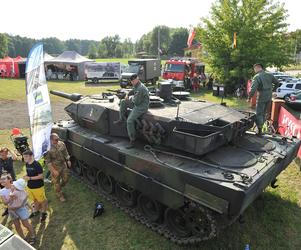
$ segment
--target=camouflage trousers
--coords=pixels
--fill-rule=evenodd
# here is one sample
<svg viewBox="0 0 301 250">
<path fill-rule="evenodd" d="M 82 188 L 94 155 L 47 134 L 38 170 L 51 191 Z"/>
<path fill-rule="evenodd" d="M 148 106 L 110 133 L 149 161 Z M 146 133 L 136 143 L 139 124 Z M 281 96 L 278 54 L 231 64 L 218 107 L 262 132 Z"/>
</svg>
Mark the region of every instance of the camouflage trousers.
<svg viewBox="0 0 301 250">
<path fill-rule="evenodd" d="M 266 120 L 266 119 L 270 119 L 270 113 L 271 101 L 267 101 L 269 102 L 257 102 L 256 107 L 256 123 L 257 127 L 261 129 L 263 126 Z"/>
<path fill-rule="evenodd" d="M 54 186 L 55 191 L 56 191 L 59 196 L 62 195 L 62 187 L 64 187 L 68 181 L 69 179 L 69 170 L 65 164 L 64 166 L 56 167 L 55 169 L 59 172 L 58 176 L 54 177 L 53 175 L 51 178 L 51 180 Z"/>
</svg>

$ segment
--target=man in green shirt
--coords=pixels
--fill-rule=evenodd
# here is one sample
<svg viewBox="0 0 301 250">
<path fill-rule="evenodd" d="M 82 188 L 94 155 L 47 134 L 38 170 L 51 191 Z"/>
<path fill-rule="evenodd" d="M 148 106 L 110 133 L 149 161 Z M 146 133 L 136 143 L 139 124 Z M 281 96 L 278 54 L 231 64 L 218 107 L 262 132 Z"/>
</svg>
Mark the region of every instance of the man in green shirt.
<svg viewBox="0 0 301 250">
<path fill-rule="evenodd" d="M 127 122 L 127 127 L 128 135 L 130 139 L 130 143 L 133 144 L 136 138 L 136 134 L 135 123 L 137 119 L 147 112 L 149 105 L 149 94 L 148 90 L 143 83 L 141 83 L 139 79 L 137 74 L 133 74 L 130 79 L 133 88 L 120 103 L 120 109 L 119 120 L 114 122 L 116 125 L 125 121 Z M 126 116 L 128 107 L 132 109 L 128 117 Z M 133 96 L 130 100 L 129 96 Z"/>
<path fill-rule="evenodd" d="M 274 87 L 273 84 L 277 86 L 279 83 L 277 79 L 271 74 L 268 73 L 264 71 L 263 66 L 262 64 L 258 63 L 253 66 L 253 67 L 256 74 L 253 79 L 250 93 L 249 94 L 248 101 L 252 98 L 256 91 L 257 91 L 256 115 L 256 123 L 258 130 L 258 135 L 262 135 L 262 129 L 263 125 L 265 122 L 266 118 L 266 114 L 270 107 L 272 98 L 272 92 Z"/>
</svg>

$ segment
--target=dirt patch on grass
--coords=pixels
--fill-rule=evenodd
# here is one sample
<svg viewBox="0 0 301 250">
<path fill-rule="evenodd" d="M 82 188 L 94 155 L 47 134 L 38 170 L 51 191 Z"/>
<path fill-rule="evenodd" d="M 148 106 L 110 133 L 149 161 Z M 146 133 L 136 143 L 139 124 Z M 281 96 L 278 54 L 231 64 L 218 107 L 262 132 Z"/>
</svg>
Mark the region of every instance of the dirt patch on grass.
<svg viewBox="0 0 301 250">
<path fill-rule="evenodd" d="M 29 121 L 27 104 L 28 103 L 24 102 L 9 100 L 0 100 L 0 129 L 9 129 L 15 127 L 24 128 L 28 128 L 29 126 Z M 55 121 L 62 119 L 66 119 L 70 117 L 64 112 L 64 108 L 69 103 L 65 102 L 56 102 L 52 103 L 52 110 L 54 122 Z"/>
</svg>

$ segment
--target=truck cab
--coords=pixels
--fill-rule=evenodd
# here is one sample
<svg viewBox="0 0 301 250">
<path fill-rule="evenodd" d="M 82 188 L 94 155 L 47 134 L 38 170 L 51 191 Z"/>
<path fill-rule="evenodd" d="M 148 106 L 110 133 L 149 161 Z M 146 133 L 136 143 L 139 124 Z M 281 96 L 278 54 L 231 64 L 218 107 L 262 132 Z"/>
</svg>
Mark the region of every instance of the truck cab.
<svg viewBox="0 0 301 250">
<path fill-rule="evenodd" d="M 162 78 L 168 80 L 173 80 L 174 85 L 177 87 L 183 87 L 184 89 L 186 79 L 189 79 L 194 76 L 195 72 L 199 75 L 204 74 L 205 70 L 205 65 L 199 62 L 197 59 L 193 58 L 186 58 L 182 57 L 184 58 L 172 58 L 166 62 L 163 73 Z"/>
</svg>

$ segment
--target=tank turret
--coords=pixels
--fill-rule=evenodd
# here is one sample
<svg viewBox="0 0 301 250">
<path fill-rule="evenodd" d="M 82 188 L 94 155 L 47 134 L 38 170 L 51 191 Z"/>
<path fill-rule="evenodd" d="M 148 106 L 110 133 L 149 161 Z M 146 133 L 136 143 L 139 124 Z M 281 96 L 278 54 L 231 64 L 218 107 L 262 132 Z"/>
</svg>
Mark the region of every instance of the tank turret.
<svg viewBox="0 0 301 250">
<path fill-rule="evenodd" d="M 242 135 L 253 126 L 255 117 L 253 113 L 242 112 L 217 104 L 191 100 L 179 102 L 164 102 L 163 98 L 163 102 L 155 107 L 150 106 L 149 111 L 138 120 L 136 126 L 139 133 L 139 138 L 151 144 L 167 146 L 172 148 L 194 154 L 199 156 L 209 152 L 233 140 L 237 137 Z M 122 126 L 113 124 L 115 120 L 118 120 L 119 110 L 119 98 L 109 99 L 107 95 L 95 95 L 84 97 L 79 94 L 70 94 L 54 91 L 50 93 L 75 101 L 65 108 L 70 117 L 81 126 L 106 135 L 127 137 L 126 122 Z"/>
</svg>

